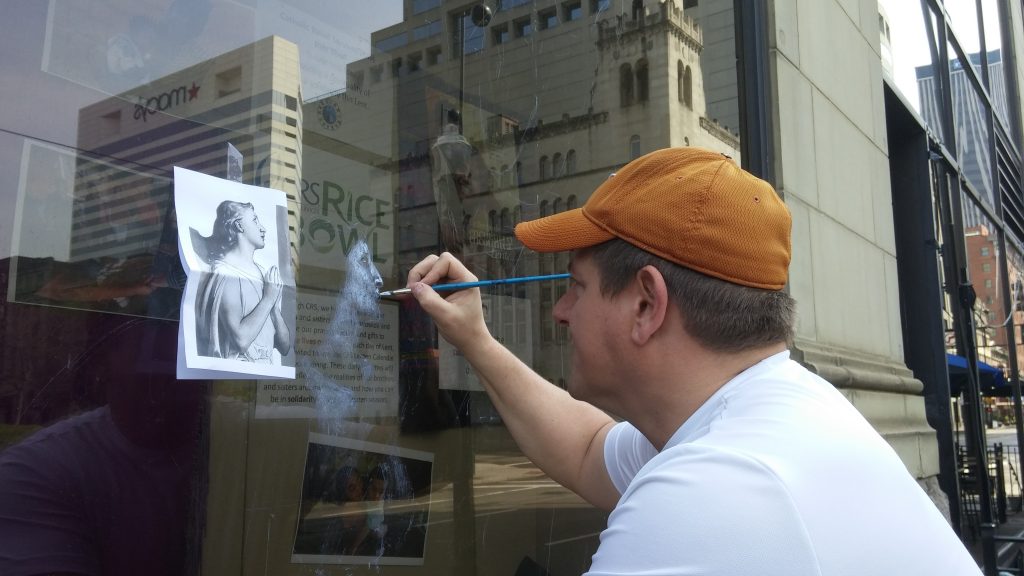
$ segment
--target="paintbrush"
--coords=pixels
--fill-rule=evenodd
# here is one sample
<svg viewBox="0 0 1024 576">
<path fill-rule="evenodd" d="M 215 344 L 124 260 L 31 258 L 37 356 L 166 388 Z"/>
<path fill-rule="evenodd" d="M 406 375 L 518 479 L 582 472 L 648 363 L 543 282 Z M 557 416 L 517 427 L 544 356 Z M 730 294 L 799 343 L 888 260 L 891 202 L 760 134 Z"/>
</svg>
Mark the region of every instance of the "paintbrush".
<svg viewBox="0 0 1024 576">
<path fill-rule="evenodd" d="M 502 279 L 477 281 L 473 282 L 463 282 L 433 285 L 432 288 L 436 291 L 447 291 L 496 285 L 525 283 L 530 282 L 564 279 L 570 276 L 568 273 L 533 276 L 517 277 Z M 380 292 L 379 297 L 384 298 L 397 296 L 410 293 L 411 288 L 402 288 L 394 290 Z"/>
</svg>

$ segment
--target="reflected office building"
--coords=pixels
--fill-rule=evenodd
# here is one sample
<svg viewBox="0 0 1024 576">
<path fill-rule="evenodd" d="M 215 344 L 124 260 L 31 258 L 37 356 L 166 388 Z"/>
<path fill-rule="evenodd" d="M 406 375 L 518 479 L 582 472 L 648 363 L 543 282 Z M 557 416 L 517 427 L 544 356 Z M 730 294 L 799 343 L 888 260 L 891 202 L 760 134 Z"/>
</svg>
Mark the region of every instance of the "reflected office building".
<svg viewBox="0 0 1024 576">
<path fill-rule="evenodd" d="M 298 188 L 302 135 L 297 47 L 279 37 L 269 37 L 80 109 L 76 150 L 30 140 L 25 146 L 25 173 L 33 177 L 25 186 L 14 242 L 18 248 L 10 263 L 9 301 L 166 319 L 178 318 L 184 275 L 179 259 L 173 207 L 172 169 L 175 165 L 222 177 L 228 176 L 228 144 L 234 146 L 243 157 L 241 178 L 247 183 L 269 185 L 287 192 L 291 214 L 298 214 Z M 0 410 L 27 422 L 73 405 L 71 385 L 64 377 L 36 389 L 37 383 L 20 375 L 35 359 L 13 346 L 0 351 L 5 386 L 0 387 Z M 52 350 L 72 350 L 94 336 L 70 324 L 49 336 Z M 8 343 L 33 332 L 34 317 L 27 307 L 24 314 L 11 314 L 2 322 Z M 297 220 L 293 215 L 289 222 L 294 261 L 297 242 Z M 47 175 L 40 186 L 36 175 Z"/>
<path fill-rule="evenodd" d="M 297 213 L 302 134 L 298 49 L 292 42 L 272 36 L 174 73 L 82 109 L 79 114 L 78 144 L 70 254 L 72 261 L 107 257 L 122 258 L 153 251 L 160 242 L 172 197 L 171 170 L 176 166 L 220 177 L 228 177 L 228 144 L 242 153 L 242 171 L 229 177 L 286 191 L 291 213 Z M 292 247 L 297 245 L 297 222 L 293 217 L 289 224 Z M 139 218 L 139 212 L 153 216 Z"/>
<path fill-rule="evenodd" d="M 996 188 L 990 169 L 992 158 L 989 146 L 989 131 L 986 117 L 959 59 L 955 58 L 949 61 L 953 114 L 957 146 L 957 155 L 968 182 L 991 207 L 995 205 L 994 197 Z M 939 88 L 934 66 L 928 65 L 916 68 L 922 115 L 926 123 L 938 131 L 942 131 L 938 105 Z M 1005 77 L 1000 50 L 992 50 L 986 54 L 988 75 L 992 84 L 993 106 L 1000 116 L 1007 119 L 1007 109 Z M 975 207 L 966 205 L 964 213 L 964 226 L 975 227 L 984 225 L 982 213 Z M 968 54 L 972 67 L 979 70 L 983 63 L 981 53 Z"/>
</svg>

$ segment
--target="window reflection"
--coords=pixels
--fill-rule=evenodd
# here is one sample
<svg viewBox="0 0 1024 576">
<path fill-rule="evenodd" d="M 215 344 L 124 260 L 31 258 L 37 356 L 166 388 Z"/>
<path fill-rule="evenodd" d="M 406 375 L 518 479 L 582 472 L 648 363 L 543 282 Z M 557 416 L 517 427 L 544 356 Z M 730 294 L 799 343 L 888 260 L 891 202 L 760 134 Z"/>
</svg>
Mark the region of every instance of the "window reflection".
<svg viewBox="0 0 1024 576">
<path fill-rule="evenodd" d="M 978 93 L 967 77 L 961 60 L 955 59 L 950 62 L 950 79 L 952 90 L 953 120 L 956 133 L 956 150 L 963 174 L 979 196 L 991 206 L 995 205 L 994 195 L 995 191 L 992 179 L 992 150 L 989 142 L 988 113 Z M 971 60 L 979 60 L 978 54 L 971 54 Z"/>
<path fill-rule="evenodd" d="M 109 562 L 130 562 L 148 553 L 155 573 L 279 573 L 301 562 L 321 574 L 342 574 L 359 565 L 409 564 L 429 573 L 514 573 L 521 562 L 556 574 L 584 572 L 605 518 L 541 476 L 517 451 L 475 376 L 410 302 L 354 302 L 351 288 L 362 276 L 391 289 L 403 285 L 410 264 L 444 249 L 459 254 L 480 278 L 565 272 L 569 255 L 531 255 L 511 237 L 515 223 L 578 207 L 616 169 L 647 150 L 693 143 L 740 159 L 733 29 L 730 3 L 640 3 L 625 13 L 606 0 L 501 1 L 489 22 L 475 22 L 463 7 L 435 0 L 388 2 L 339 10 L 332 4 L 285 1 L 175 0 L 144 6 L 122 1 L 58 0 L 32 10 L 53 32 L 21 55 L 46 53 L 44 64 L 18 68 L 16 81 L 40 87 L 42 101 L 63 103 L 72 112 L 54 117 L 66 139 L 4 137 L 18 153 L 19 184 L 0 197 L 18 223 L 2 315 L 4 361 L 0 413 L 13 430 L 0 457 L 53 467 L 61 462 L 29 455 L 31 444 L 89 454 L 85 445 L 60 446 L 55 433 L 109 419 L 97 447 L 120 435 L 158 444 L 138 478 L 121 461 L 104 469 L 128 485 L 143 480 L 147 487 L 80 501 L 117 512 Z M 299 375 L 295 380 L 192 383 L 174 380 L 177 319 L 184 283 L 178 259 L 170 170 L 175 166 L 283 190 L 289 199 L 285 243 L 298 275 L 295 345 Z M 570 372 L 568 332 L 549 319 L 566 281 L 495 290 L 484 295 L 488 326 L 508 347 L 552 382 L 564 384 Z M 1 507 L 36 515 L 47 508 L 7 499 Z M 97 473 L 81 458 L 68 458 L 74 475 Z M 135 419 L 125 433 L 117 419 L 127 412 Z M 155 341 L 160 355 L 134 349 Z M 485 519 L 499 512 L 506 521 L 499 526 Z M 137 322 L 141 333 L 117 329 Z"/>
<path fill-rule="evenodd" d="M 209 438 L 206 383 L 174 381 L 176 323 L 85 313 L 56 315 L 43 308 L 28 308 L 7 320 L 29 325 L 58 318 L 63 321 L 62 348 L 72 354 L 73 362 L 50 373 L 50 390 L 28 387 L 24 412 L 7 421 L 15 425 L 54 420 L 63 410 L 77 412 L 0 451 L 0 569 L 5 573 L 44 574 L 56 573 L 130 575 L 139 573 L 172 575 L 195 572 L 200 558 L 207 491 L 206 456 Z M 33 371 L 45 366 L 45 349 L 25 346 L 22 350 Z"/>
<path fill-rule="evenodd" d="M 981 373 L 986 375 L 981 381 L 988 426 L 1012 423 L 1009 419 L 1012 413 L 1005 383 L 1010 375 L 1010 363 L 1009 336 L 1018 321 L 1013 286 L 1020 272 L 1012 251 L 1007 260 L 1007 277 L 1004 277 L 1000 262 L 1003 258 L 998 230 L 988 218 L 979 214 L 978 207 L 965 199 L 964 208 L 964 234 L 969 276 L 977 296 L 974 312 L 975 345 Z M 1009 302 L 1005 297 L 1005 289 L 1011 287 Z M 996 373 L 1002 377 L 993 377 Z"/>
</svg>

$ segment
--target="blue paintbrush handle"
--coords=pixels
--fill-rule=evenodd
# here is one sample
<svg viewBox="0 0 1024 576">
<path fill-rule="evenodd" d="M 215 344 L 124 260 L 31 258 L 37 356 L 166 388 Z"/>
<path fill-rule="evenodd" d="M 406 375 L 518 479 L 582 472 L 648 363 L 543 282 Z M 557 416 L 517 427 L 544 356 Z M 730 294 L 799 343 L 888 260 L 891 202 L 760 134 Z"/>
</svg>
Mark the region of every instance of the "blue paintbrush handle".
<svg viewBox="0 0 1024 576">
<path fill-rule="evenodd" d="M 541 281 L 564 279 L 571 277 L 567 272 L 560 274 L 531 276 L 469 282 L 463 282 L 443 284 L 431 286 L 436 291 L 446 291 L 488 286 L 506 284 L 514 284 Z M 403 288 L 395 290 L 382 292 L 378 296 L 385 297 L 406 294 L 412 291 L 408 288 Z"/>
</svg>

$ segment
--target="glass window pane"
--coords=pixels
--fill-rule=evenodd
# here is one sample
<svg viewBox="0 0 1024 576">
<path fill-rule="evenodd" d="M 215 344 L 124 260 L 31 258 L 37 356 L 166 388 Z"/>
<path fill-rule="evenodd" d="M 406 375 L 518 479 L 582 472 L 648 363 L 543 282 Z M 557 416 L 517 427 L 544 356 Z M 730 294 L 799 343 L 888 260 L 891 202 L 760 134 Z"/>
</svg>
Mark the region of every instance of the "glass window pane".
<svg viewBox="0 0 1024 576">
<path fill-rule="evenodd" d="M 523 565 L 550 574 L 584 574 L 608 517 L 544 476 L 519 449 L 473 371 L 413 302 L 378 298 L 378 290 L 402 287 L 412 266 L 428 255 L 449 250 L 482 279 L 566 272 L 570 256 L 526 251 L 512 234 L 516 223 L 580 207 L 607 176 L 641 153 L 689 143 L 741 158 L 732 3 L 695 3 L 684 9 L 621 14 L 608 0 L 505 0 L 483 20 L 456 3 L 427 0 L 337 4 L 312 0 L 55 0 L 14 3 L 1 21 L 0 87 L 6 96 L 0 115 L 0 486 L 23 481 L 33 496 L 19 500 L 0 490 L 0 532 L 21 534 L 40 564 L 17 566 L 19 572 L 90 572 L 92 565 L 130 565 L 129 573 L 283 574 L 304 573 L 515 574 Z M 484 291 L 484 318 L 495 337 L 547 380 L 563 387 L 572 379 L 569 333 L 551 318 L 569 283 L 561 280 Z M 197 380 L 178 378 L 178 351 L 216 327 L 227 352 L 194 353 L 224 369 Z M 81 566 L 44 566 L 67 542 L 44 528 L 59 521 L 97 541 L 74 541 Z M 215 184 L 177 202 L 175 167 L 210 178 Z M 230 302 L 197 287 L 204 277 L 237 287 Z M 113 520 L 103 527 L 73 525 L 77 519 L 102 515 Z M 677 92 L 676 63 L 686 71 L 685 99 Z M 294 369 L 294 377 L 257 378 L 281 367 Z M 183 267 L 181 253 L 198 262 L 195 269 Z M 68 482 L 48 474 L 60 466 Z M 631 106 L 620 105 L 626 83 Z"/>
<path fill-rule="evenodd" d="M 992 99 L 997 118 L 1004 123 L 1008 134 L 1013 134 L 1014 124 L 1010 115 L 1007 76 L 1012 71 L 1004 67 L 1003 52 L 1009 43 L 1004 44 L 1004 37 L 1002 29 L 1003 23 L 1009 21 L 1009 14 L 1003 14 L 1005 6 L 992 0 L 983 0 L 982 5 L 986 46 L 988 52 L 989 80 L 989 94 Z"/>
<path fill-rule="evenodd" d="M 995 371 L 1008 376 L 1009 359 L 1007 346 L 1009 330 L 1013 328 L 1014 316 L 1011 305 L 1003 298 L 1007 280 L 1003 275 L 1001 265 L 1004 255 L 999 246 L 998 231 L 990 220 L 982 215 L 977 206 L 964 198 L 964 229 L 969 277 L 977 296 L 974 313 L 975 337 L 978 359 L 985 364 L 980 370 L 983 388 L 988 387 L 988 395 L 992 396 L 994 381 L 992 375 Z M 1006 416 L 998 401 L 987 397 L 986 404 L 994 410 L 987 412 L 1000 421 Z M 1010 265 L 1011 279 L 1017 274 Z"/>
<path fill-rule="evenodd" d="M 953 119 L 956 132 L 956 154 L 964 177 L 981 199 L 989 205 L 993 207 L 995 190 L 992 179 L 992 154 L 989 140 L 988 115 L 987 109 L 977 91 L 967 76 L 962 63 L 958 58 L 950 61 L 950 79 L 952 91 Z"/>
<path fill-rule="evenodd" d="M 1010 320 L 1007 328 L 1013 331 L 1016 348 L 1017 367 L 1018 375 L 1024 372 L 1024 342 L 1022 330 L 1024 326 L 1024 252 L 1014 244 L 1008 243 L 1007 257 L 1008 279 L 1010 290 L 1010 301 L 1007 305 L 1005 311 Z"/>
</svg>

